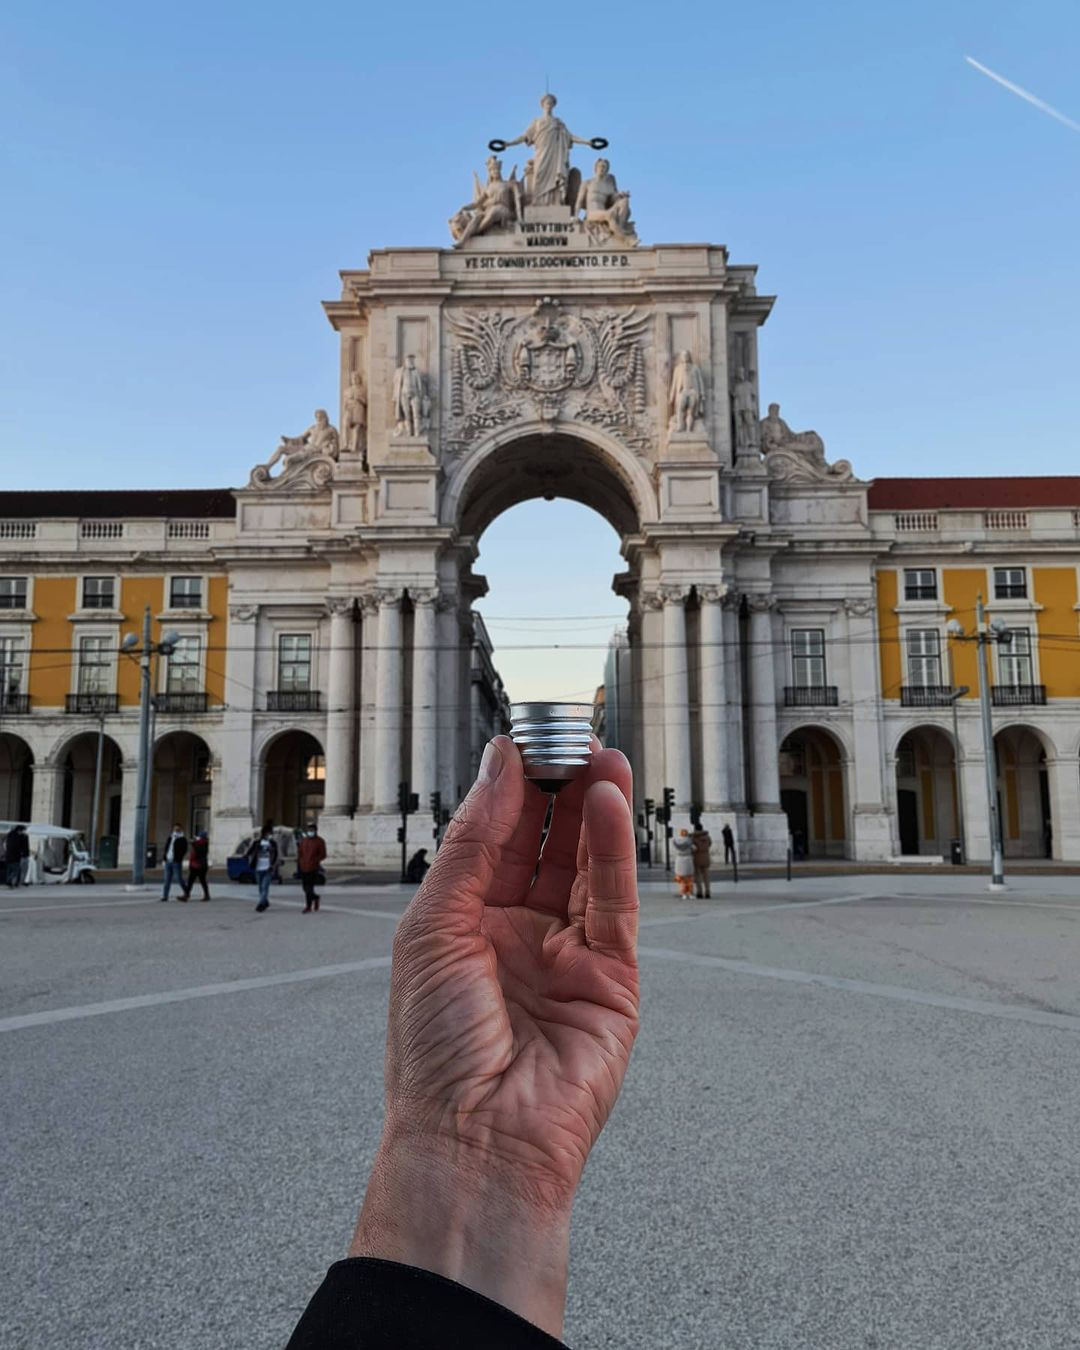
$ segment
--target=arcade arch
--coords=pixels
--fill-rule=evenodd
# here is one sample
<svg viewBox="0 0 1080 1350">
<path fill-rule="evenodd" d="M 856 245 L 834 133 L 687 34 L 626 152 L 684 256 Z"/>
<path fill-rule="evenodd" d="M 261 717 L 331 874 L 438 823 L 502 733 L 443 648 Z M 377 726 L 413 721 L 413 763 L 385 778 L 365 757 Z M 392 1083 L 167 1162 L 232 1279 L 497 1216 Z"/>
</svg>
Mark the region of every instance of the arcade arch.
<svg viewBox="0 0 1080 1350">
<path fill-rule="evenodd" d="M 1024 725 L 1014 724 L 998 731 L 994 739 L 999 813 L 1004 853 L 1007 858 L 1047 858 L 1053 856 L 1053 823 L 1047 761 L 1048 743 L 1041 732 Z"/>
<path fill-rule="evenodd" d="M 154 748 L 148 835 L 150 841 L 166 841 L 174 823 L 180 823 L 189 836 L 210 827 L 213 768 L 210 748 L 200 736 L 187 731 L 174 731 L 161 736 Z"/>
<path fill-rule="evenodd" d="M 796 857 L 843 857 L 851 855 L 844 750 L 835 736 L 823 728 L 806 726 L 789 733 L 780 745 L 780 795 Z"/>
<path fill-rule="evenodd" d="M 59 799 L 56 821 L 63 827 L 85 830 L 87 837 L 119 839 L 121 834 L 123 773 L 123 755 L 117 742 L 107 735 L 101 738 L 101 774 L 97 821 L 91 819 L 97 763 L 99 737 L 97 732 L 87 731 L 75 735 L 57 754 L 56 761 L 59 771 Z"/>
<path fill-rule="evenodd" d="M 897 743 L 895 763 L 898 835 L 901 855 L 949 856 L 951 839 L 960 836 L 955 747 L 952 738 L 938 726 L 925 725 L 908 730 Z"/>
<path fill-rule="evenodd" d="M 302 827 L 309 820 L 318 818 L 325 801 L 325 758 L 323 745 L 310 732 L 294 729 L 279 733 L 264 747 L 261 766 L 261 821 L 288 828 Z"/>
<path fill-rule="evenodd" d="M 16 821 L 29 821 L 31 817 L 33 788 L 34 758 L 29 745 L 20 737 L 12 733 L 0 733 L 0 818 Z"/>
</svg>

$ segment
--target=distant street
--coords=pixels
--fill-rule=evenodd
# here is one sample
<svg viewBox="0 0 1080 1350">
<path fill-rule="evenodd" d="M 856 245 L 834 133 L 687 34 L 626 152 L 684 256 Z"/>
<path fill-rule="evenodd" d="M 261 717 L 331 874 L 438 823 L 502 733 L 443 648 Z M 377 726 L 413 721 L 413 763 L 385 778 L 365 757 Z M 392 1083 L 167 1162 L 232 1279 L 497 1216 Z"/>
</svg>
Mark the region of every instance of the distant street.
<svg viewBox="0 0 1080 1350">
<path fill-rule="evenodd" d="M 647 882 L 642 895 L 643 1029 L 617 1111 L 595 1150 L 577 1203 L 565 1340 L 577 1350 L 976 1350 L 1080 1346 L 1080 877 L 1014 877 L 1005 895 L 990 895 L 981 876 L 942 874 L 757 878 L 715 885 L 711 901 L 678 902 L 671 883 Z M 331 883 L 319 914 L 303 915 L 298 886 L 275 887 L 268 913 L 256 916 L 251 887 L 218 885 L 212 902 L 167 903 L 112 883 L 0 893 L 0 1350 L 258 1350 L 281 1346 L 329 1263 L 344 1254 L 377 1140 L 391 936 L 412 888 Z"/>
</svg>

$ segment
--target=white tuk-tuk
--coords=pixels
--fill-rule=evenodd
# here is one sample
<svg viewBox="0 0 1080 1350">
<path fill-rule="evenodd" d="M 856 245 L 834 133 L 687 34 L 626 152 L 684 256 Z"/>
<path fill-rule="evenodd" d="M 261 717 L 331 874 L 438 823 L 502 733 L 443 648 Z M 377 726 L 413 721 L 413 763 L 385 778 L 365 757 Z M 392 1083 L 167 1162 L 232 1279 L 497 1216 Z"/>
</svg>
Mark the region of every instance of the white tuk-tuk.
<svg viewBox="0 0 1080 1350">
<path fill-rule="evenodd" d="M 92 862 L 81 831 L 45 824 L 23 822 L 29 841 L 29 855 L 23 879 L 24 884 L 52 884 L 70 882 L 93 883 L 96 879 Z M 6 842 L 6 837 L 18 822 L 0 820 L 0 842 Z"/>
</svg>

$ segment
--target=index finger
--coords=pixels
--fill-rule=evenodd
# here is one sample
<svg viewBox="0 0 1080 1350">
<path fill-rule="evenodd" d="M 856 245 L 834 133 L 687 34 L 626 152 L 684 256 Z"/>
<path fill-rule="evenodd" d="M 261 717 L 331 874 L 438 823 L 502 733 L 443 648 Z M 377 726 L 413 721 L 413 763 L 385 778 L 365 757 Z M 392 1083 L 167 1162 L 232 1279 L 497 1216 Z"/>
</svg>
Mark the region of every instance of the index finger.
<svg viewBox="0 0 1080 1350">
<path fill-rule="evenodd" d="M 631 811 L 619 786 L 607 779 L 589 785 L 584 799 L 584 837 L 588 867 L 585 917 L 585 940 L 590 949 L 608 952 L 631 964 L 635 964 L 639 906 L 637 883 L 636 839 Z"/>
</svg>

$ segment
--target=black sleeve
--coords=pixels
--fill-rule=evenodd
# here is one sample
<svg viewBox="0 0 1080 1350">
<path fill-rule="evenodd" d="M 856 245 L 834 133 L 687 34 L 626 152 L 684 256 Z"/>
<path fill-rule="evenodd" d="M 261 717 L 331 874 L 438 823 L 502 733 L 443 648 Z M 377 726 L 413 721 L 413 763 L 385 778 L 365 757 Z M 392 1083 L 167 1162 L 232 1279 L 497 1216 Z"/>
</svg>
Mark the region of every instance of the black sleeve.
<svg viewBox="0 0 1080 1350">
<path fill-rule="evenodd" d="M 487 1297 L 434 1273 L 393 1262 L 368 1258 L 351 1258 L 334 1264 L 306 1309 L 285 1350 L 567 1350 L 563 1343 Z"/>
</svg>

